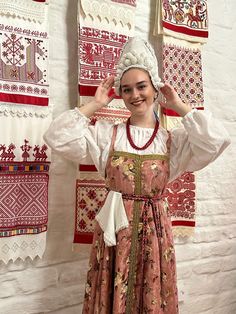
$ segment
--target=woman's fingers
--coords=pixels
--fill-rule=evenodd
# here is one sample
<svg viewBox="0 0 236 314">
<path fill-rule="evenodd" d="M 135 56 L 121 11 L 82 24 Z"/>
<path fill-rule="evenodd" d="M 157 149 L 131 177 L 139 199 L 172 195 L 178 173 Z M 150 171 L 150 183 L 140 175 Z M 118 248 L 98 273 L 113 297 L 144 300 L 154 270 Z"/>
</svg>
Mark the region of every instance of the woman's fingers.
<svg viewBox="0 0 236 314">
<path fill-rule="evenodd" d="M 102 81 L 101 85 L 105 88 L 108 89 L 112 88 L 112 87 L 114 83 L 114 77 L 112 76 L 110 76 L 108 77 Z"/>
<path fill-rule="evenodd" d="M 164 86 L 160 88 L 161 93 L 165 96 L 167 96 L 173 94 L 175 90 L 174 89 L 170 84 L 165 83 L 165 84 Z"/>
</svg>

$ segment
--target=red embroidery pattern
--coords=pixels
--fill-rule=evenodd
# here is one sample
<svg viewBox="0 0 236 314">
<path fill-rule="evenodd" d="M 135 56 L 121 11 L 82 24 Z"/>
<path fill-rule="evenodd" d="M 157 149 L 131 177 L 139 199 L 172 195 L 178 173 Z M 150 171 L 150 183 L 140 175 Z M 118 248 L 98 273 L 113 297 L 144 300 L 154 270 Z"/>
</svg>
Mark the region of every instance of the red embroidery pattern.
<svg viewBox="0 0 236 314">
<path fill-rule="evenodd" d="M 130 111 L 129 111 L 125 109 L 120 109 L 106 108 L 102 108 L 94 114 L 92 119 L 91 120 L 92 124 L 93 124 L 98 120 L 106 120 L 116 122 L 124 122 L 128 119 L 130 115 Z"/>
<path fill-rule="evenodd" d="M 0 152 L 1 152 L 0 156 L 0 160 L 5 161 L 13 161 L 15 157 L 15 155 L 13 151 L 14 151 L 16 147 L 15 146 L 15 145 L 11 143 L 8 147 L 7 149 L 4 143 L 2 146 L 0 143 Z"/>
<path fill-rule="evenodd" d="M 172 226 L 187 226 L 192 227 L 196 225 L 194 220 L 195 216 L 195 181 L 194 183 L 195 178 L 193 173 L 186 172 L 181 176 L 168 185 L 166 189 L 164 194 L 168 202 L 169 207 L 172 219 Z"/>
<path fill-rule="evenodd" d="M 43 164 L 21 163 L 1 163 L 0 164 L 0 237 L 12 236 L 14 235 L 38 233 L 46 231 L 46 226 L 48 218 L 48 177 L 49 163 Z"/>
<path fill-rule="evenodd" d="M 48 105 L 48 82 L 47 73 L 48 51 L 47 44 L 48 46 L 47 33 L 45 32 L 33 31 L 9 26 L 1 24 L 0 43 L 0 101 L 16 103 L 20 103 L 43 106 Z M 40 60 L 40 67 L 39 69 L 38 62 Z M 39 37 L 40 39 L 34 38 Z"/>
<path fill-rule="evenodd" d="M 207 32 L 208 25 L 207 4 L 206 0 L 195 0 L 191 1 L 187 0 L 162 0 L 162 23 L 164 27 L 170 30 L 188 35 L 200 37 L 204 37 L 204 38 L 208 37 L 208 30 Z"/>
<path fill-rule="evenodd" d="M 47 223 L 47 215 L 48 195 L 47 191 L 48 183 L 48 174 L 39 173 L 41 174 L 32 174 L 10 175 L 11 174 L 1 175 L 0 191 L 1 216 L 0 220 L 2 228 L 29 225 L 37 225 Z"/>
<path fill-rule="evenodd" d="M 15 155 L 13 151 L 17 148 L 16 147 L 12 142 L 7 148 L 5 144 L 0 144 L 0 161 L 13 161 L 15 157 Z M 35 145 L 34 149 L 32 150 L 34 151 L 33 156 L 35 161 L 43 161 L 43 162 L 47 160 L 47 156 L 46 151 L 48 148 L 46 144 L 43 144 L 41 148 L 39 145 Z M 30 157 L 30 152 L 32 148 L 33 147 L 29 145 L 29 141 L 25 138 L 24 143 L 24 144 L 20 146 L 20 148 L 23 152 L 21 156 L 24 162 L 27 162 Z"/>
<path fill-rule="evenodd" d="M 19 34 L 30 37 L 36 37 L 40 38 L 41 37 L 46 39 L 48 36 L 48 34 L 49 33 L 40 31 L 32 30 L 20 27 L 16 27 L 9 25 L 0 24 L 0 31 L 4 32 L 8 33 L 6 32 L 17 34 Z"/>
<path fill-rule="evenodd" d="M 74 243 L 91 243 L 92 241 L 95 222 L 95 217 L 98 211 L 102 206 L 104 202 L 105 198 L 107 194 L 107 189 L 106 189 L 104 180 L 77 180 L 76 187 L 76 219 L 74 239 Z"/>
<path fill-rule="evenodd" d="M 115 67 L 116 63 L 119 58 L 123 44 L 127 41 L 128 37 L 124 35 L 120 34 L 87 27 L 82 27 L 79 32 L 80 66 L 79 84 L 93 86 L 98 86 L 101 81 L 109 75 L 115 75 Z"/>
<path fill-rule="evenodd" d="M 163 44 L 163 75 L 164 81 L 169 82 L 176 90 L 181 97 L 184 102 L 189 103 L 194 107 L 202 107 L 204 102 L 203 91 L 202 71 L 201 54 L 200 50 L 193 50 L 185 48 L 176 47 L 176 46 L 167 44 Z"/>
<path fill-rule="evenodd" d="M 112 2 L 116 2 L 117 3 L 131 5 L 131 6 L 136 7 L 136 0 L 111 0 Z"/>
<path fill-rule="evenodd" d="M 47 231 L 48 191 L 48 180 L 49 162 L 46 162 L 47 156 L 46 152 L 47 148 L 45 144 L 32 147 L 27 139 L 25 139 L 24 144 L 18 147 L 12 143 L 8 145 L 4 144 L 0 144 L 0 237 L 8 237 L 18 235 L 35 234 Z M 24 161 L 14 161 L 16 155 L 21 157 Z M 19 155 L 18 151 L 22 152 Z M 33 161 L 28 160 L 33 159 Z"/>
</svg>

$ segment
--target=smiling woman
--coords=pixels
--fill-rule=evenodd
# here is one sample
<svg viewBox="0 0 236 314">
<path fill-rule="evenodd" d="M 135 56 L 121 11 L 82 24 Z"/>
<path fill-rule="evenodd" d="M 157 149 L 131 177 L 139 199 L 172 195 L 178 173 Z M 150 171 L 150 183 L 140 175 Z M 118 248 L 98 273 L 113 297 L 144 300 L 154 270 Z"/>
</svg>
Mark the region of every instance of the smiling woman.
<svg viewBox="0 0 236 314">
<path fill-rule="evenodd" d="M 106 313 L 165 313 L 178 314 L 178 309 L 175 258 L 170 216 L 163 194 L 167 183 L 186 171 L 195 171 L 201 169 L 217 158 L 230 143 L 228 135 L 223 126 L 206 113 L 194 110 L 187 104 L 183 103 L 173 87 L 160 81 L 157 63 L 153 50 L 147 42 L 139 38 L 132 38 L 126 44 L 118 63 L 116 76 L 106 78 L 98 87 L 93 101 L 82 107 L 64 113 L 54 120 L 44 137 L 46 142 L 56 151 L 66 158 L 80 162 L 88 156 L 92 159 L 101 175 L 105 177 L 107 188 L 109 192 L 106 200 L 96 218 L 97 222 L 95 231 L 88 272 L 83 310 L 83 314 Z M 112 85 L 124 100 L 126 107 L 131 111 L 131 116 L 127 123 L 114 124 L 104 121 L 99 121 L 94 125 L 89 124 L 89 118 L 99 109 L 107 105 L 113 99 L 109 95 Z M 159 105 L 173 110 L 183 117 L 182 122 L 184 127 L 168 132 L 160 126 L 158 119 L 154 113 L 154 102 L 160 90 L 166 100 Z"/>
<path fill-rule="evenodd" d="M 154 107 L 154 102 L 157 95 L 157 92 L 152 84 L 148 73 L 144 70 L 136 68 L 132 68 L 124 73 L 121 80 L 121 84 L 120 93 L 125 103 L 126 107 L 130 110 L 131 114 L 131 120 L 133 125 L 139 122 L 135 121 L 139 117 L 145 123 L 144 127 L 154 127 L 153 115 Z"/>
</svg>

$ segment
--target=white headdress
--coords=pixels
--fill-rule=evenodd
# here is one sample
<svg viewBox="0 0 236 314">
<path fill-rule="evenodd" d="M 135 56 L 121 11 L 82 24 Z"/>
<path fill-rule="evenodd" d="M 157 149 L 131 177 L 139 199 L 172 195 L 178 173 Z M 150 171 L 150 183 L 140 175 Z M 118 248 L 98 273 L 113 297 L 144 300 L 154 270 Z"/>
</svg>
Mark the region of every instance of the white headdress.
<svg viewBox="0 0 236 314">
<path fill-rule="evenodd" d="M 118 63 L 116 68 L 117 68 L 114 85 L 116 94 L 119 95 L 120 93 L 120 81 L 123 75 L 128 69 L 133 68 L 140 68 L 145 70 L 149 73 L 153 86 L 157 89 L 164 86 L 158 74 L 158 65 L 154 50 L 148 42 L 144 40 L 139 37 L 131 37 L 125 44 L 121 53 L 120 59 Z"/>
</svg>

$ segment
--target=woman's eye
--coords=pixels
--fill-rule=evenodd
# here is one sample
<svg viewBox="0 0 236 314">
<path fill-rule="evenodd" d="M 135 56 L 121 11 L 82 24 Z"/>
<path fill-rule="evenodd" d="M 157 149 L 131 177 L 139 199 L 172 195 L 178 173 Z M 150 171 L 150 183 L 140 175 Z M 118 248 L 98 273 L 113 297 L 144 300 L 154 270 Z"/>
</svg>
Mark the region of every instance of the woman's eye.
<svg viewBox="0 0 236 314">
<path fill-rule="evenodd" d="M 140 85 L 138 88 L 141 90 L 145 88 L 147 86 L 145 85 Z"/>
<path fill-rule="evenodd" d="M 124 88 L 126 89 L 123 89 L 124 94 L 125 93 L 128 93 L 132 90 L 128 88 Z"/>
</svg>

